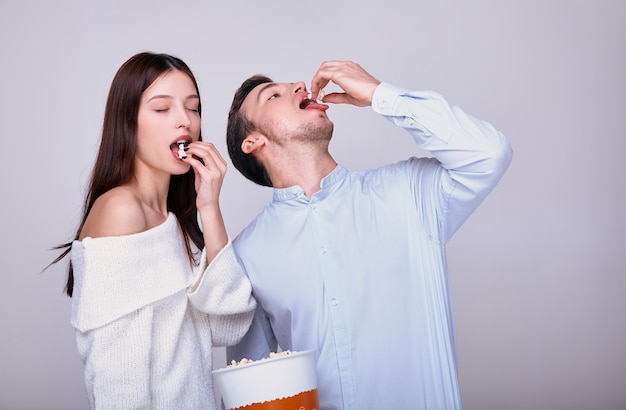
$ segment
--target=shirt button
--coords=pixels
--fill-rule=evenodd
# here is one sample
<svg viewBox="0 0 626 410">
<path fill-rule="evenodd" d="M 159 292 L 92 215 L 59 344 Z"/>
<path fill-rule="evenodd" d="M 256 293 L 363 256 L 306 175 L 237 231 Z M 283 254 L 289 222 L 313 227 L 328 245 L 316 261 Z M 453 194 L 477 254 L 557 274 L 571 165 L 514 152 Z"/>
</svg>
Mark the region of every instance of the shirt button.
<svg viewBox="0 0 626 410">
<path fill-rule="evenodd" d="M 326 254 L 327 253 L 327 249 L 325 247 L 321 247 L 320 250 L 320 251 L 322 254 Z"/>
<path fill-rule="evenodd" d="M 333 306 L 337 306 L 339 303 L 339 302 L 337 298 L 333 298 L 331 301 L 331 303 Z"/>
</svg>

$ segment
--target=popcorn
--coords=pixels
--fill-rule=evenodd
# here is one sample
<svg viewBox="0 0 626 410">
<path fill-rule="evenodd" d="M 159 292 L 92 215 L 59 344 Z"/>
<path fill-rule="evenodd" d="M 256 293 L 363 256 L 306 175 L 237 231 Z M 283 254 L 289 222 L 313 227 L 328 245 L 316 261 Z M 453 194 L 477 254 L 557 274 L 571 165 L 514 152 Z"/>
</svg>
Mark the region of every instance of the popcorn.
<svg viewBox="0 0 626 410">
<path fill-rule="evenodd" d="M 261 361 L 268 360 L 279 357 L 290 355 L 292 353 L 289 349 L 284 351 L 278 352 L 270 352 L 268 357 L 263 358 L 258 360 Z M 249 364 L 255 362 L 255 360 L 247 359 L 248 358 L 243 358 L 239 361 L 232 360 L 230 365 L 226 366 L 228 367 L 232 367 Z"/>
<path fill-rule="evenodd" d="M 185 149 L 190 143 L 190 142 L 186 140 L 177 141 L 177 143 L 179 148 L 178 151 L 178 155 L 180 159 L 188 158 L 187 157 L 186 151 Z"/>
<path fill-rule="evenodd" d="M 319 102 L 322 102 L 326 94 L 325 94 L 323 90 L 320 89 L 318 93 L 317 97 L 315 100 Z M 308 93 L 307 97 L 309 98 L 307 99 L 313 99 L 312 97 L 312 93 Z"/>
</svg>

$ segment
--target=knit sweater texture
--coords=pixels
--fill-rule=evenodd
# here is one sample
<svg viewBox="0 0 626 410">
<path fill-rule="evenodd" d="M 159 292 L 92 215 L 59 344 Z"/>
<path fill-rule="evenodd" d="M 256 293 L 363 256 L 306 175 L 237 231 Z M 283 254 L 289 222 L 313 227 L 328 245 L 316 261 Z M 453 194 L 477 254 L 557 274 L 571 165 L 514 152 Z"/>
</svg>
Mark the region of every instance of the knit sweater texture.
<svg viewBox="0 0 626 410">
<path fill-rule="evenodd" d="M 218 409 L 214 394 L 212 376 L 212 347 L 236 344 L 248 330 L 256 304 L 251 294 L 251 286 L 240 266 L 229 242 L 207 267 L 205 251 L 192 247 L 197 262 L 193 265 L 189 260 L 181 230 L 175 216 L 170 213 L 164 223 L 141 233 L 115 237 L 87 238 L 73 243 L 71 255 L 75 279 L 72 303 L 71 322 L 75 329 L 78 351 L 85 364 L 84 378 L 90 404 L 93 409 Z"/>
</svg>

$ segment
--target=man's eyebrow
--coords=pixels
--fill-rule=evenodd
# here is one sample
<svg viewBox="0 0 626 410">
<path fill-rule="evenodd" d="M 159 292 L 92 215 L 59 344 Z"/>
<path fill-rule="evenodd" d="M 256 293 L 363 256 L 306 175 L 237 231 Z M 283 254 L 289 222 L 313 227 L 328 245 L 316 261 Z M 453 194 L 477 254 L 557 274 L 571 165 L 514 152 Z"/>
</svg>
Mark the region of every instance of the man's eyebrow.
<svg viewBox="0 0 626 410">
<path fill-rule="evenodd" d="M 271 88 L 277 86 L 278 84 L 274 82 L 269 82 L 271 83 L 266 83 L 259 91 L 257 97 L 257 102 L 259 102 L 261 97 L 261 94 L 266 90 L 269 88 Z"/>
</svg>

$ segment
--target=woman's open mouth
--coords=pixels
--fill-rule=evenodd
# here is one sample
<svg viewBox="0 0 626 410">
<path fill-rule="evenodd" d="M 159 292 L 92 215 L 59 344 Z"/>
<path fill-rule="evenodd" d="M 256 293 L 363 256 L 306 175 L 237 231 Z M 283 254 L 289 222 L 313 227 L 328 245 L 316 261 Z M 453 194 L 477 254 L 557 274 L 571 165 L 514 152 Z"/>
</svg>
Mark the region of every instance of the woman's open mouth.
<svg viewBox="0 0 626 410">
<path fill-rule="evenodd" d="M 187 158 L 187 153 L 186 155 L 187 148 L 189 145 L 191 141 L 187 140 L 180 140 L 170 145 L 170 149 L 177 154 L 179 158 L 182 159 Z"/>
</svg>

